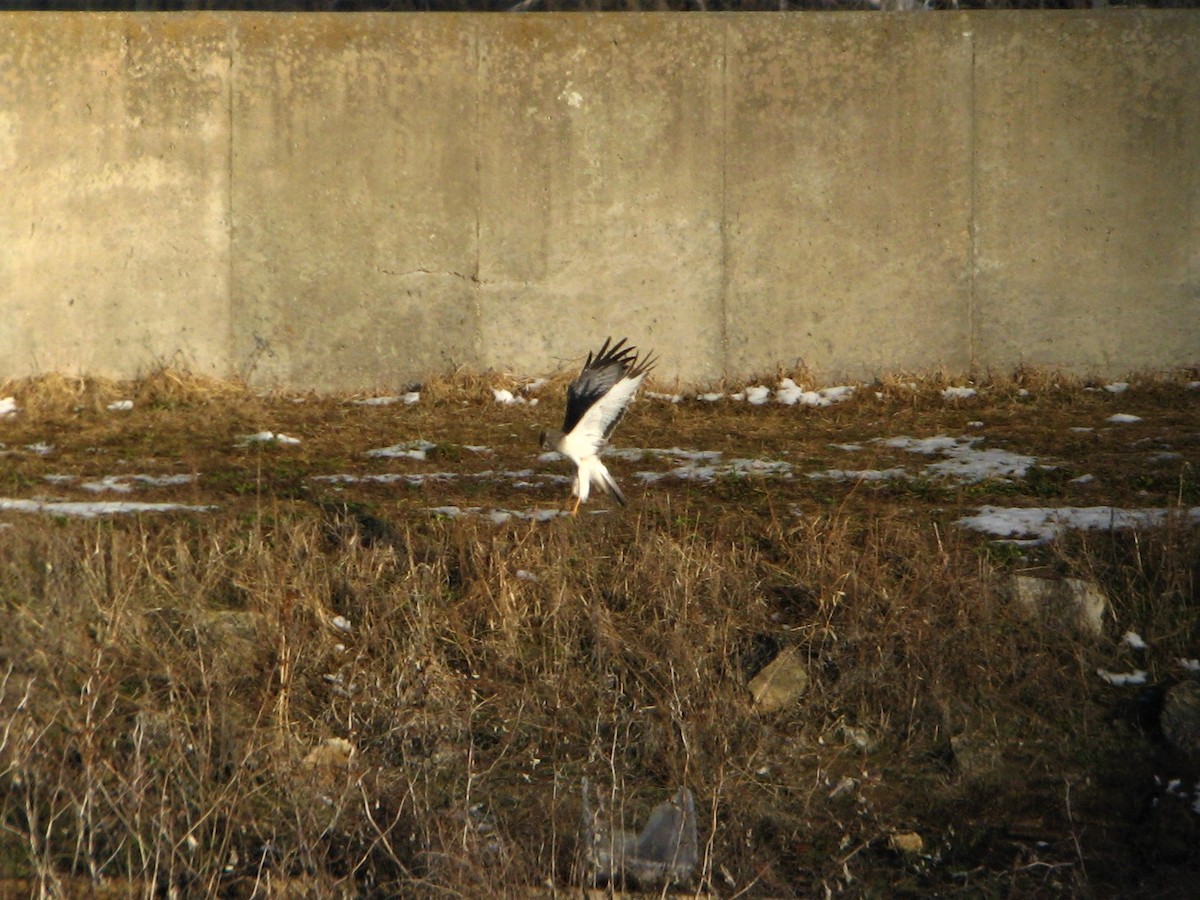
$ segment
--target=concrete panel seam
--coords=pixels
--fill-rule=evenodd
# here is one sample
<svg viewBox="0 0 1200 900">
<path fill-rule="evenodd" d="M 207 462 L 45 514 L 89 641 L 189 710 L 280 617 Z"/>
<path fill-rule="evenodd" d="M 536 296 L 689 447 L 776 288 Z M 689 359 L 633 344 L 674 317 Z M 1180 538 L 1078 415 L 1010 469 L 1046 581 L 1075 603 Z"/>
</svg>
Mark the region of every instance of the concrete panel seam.
<svg viewBox="0 0 1200 900">
<path fill-rule="evenodd" d="M 969 242 L 967 332 L 968 348 L 968 363 L 971 373 L 976 372 L 978 357 L 978 342 L 976 318 L 976 286 L 978 267 L 978 242 L 976 212 L 976 195 L 978 175 L 978 110 L 976 88 L 976 43 L 975 30 L 968 26 L 964 34 L 968 42 L 969 58 L 968 108 L 969 126 L 967 155 L 968 173 L 968 238 Z"/>
<path fill-rule="evenodd" d="M 482 40 L 480 24 L 477 19 L 472 21 L 471 38 L 473 45 L 473 120 L 471 136 L 475 169 L 474 236 L 474 270 L 469 280 L 474 284 L 471 307 L 475 320 L 473 329 L 475 358 L 472 362 L 478 367 L 484 355 L 482 322 L 483 318 L 482 299 L 479 291 L 482 259 L 481 247 L 482 235 L 483 196 L 481 108 L 482 102 Z"/>
<path fill-rule="evenodd" d="M 227 243 L 226 250 L 226 296 L 228 331 L 228 351 L 227 364 L 230 369 L 229 375 L 240 374 L 241 367 L 237 355 L 237 338 L 235 300 L 238 293 L 235 289 L 234 242 L 234 164 L 235 98 L 235 69 L 240 35 L 234 19 L 227 14 L 226 18 L 227 82 L 227 133 L 225 204 L 226 216 L 225 231 Z"/>
<path fill-rule="evenodd" d="M 721 118 L 720 139 L 721 143 L 720 202 L 720 229 L 719 233 L 721 260 L 719 271 L 719 335 L 722 378 L 730 378 L 729 325 L 729 269 L 730 263 L 729 244 L 728 193 L 728 148 L 729 144 L 728 127 L 729 93 L 728 68 L 730 31 L 730 23 L 725 19 L 722 29 L 722 45 L 720 65 L 721 75 Z"/>
</svg>

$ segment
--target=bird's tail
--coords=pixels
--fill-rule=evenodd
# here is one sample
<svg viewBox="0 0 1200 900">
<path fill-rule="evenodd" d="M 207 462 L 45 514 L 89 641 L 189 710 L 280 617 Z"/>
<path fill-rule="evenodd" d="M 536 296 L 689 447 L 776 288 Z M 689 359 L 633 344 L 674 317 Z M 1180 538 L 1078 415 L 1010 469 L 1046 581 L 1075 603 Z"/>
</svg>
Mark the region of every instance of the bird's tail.
<svg viewBox="0 0 1200 900">
<path fill-rule="evenodd" d="M 606 467 L 601 464 L 598 469 L 598 473 L 600 477 L 600 485 L 622 506 L 626 506 L 627 502 L 625 497 L 614 479 L 609 472 Z"/>
</svg>

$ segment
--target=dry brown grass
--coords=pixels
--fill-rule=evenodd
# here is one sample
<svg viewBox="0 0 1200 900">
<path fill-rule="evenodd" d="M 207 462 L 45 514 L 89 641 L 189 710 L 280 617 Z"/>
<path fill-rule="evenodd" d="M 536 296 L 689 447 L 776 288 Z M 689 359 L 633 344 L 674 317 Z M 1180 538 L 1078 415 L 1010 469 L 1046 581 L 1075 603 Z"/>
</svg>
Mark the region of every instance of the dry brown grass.
<svg viewBox="0 0 1200 900">
<path fill-rule="evenodd" d="M 49 379 L 5 385 L 23 411 L 0 423 L 0 497 L 82 496 L 78 487 L 47 488 L 45 474 L 198 473 L 198 481 L 135 496 L 217 506 L 213 513 L 69 520 L 0 512 L 0 651 L 0 889 L 88 896 L 167 893 L 233 896 L 528 896 L 537 886 L 579 884 L 577 829 L 581 778 L 615 792 L 614 814 L 631 826 L 682 783 L 697 796 L 704 864 L 693 888 L 725 896 L 1181 896 L 1200 874 L 1200 828 L 1187 800 L 1166 796 L 1154 777 L 1196 780 L 1196 762 L 1172 756 L 1139 710 L 1137 689 L 1105 686 L 1094 670 L 1146 668 L 1154 679 L 1180 676 L 1177 659 L 1200 656 L 1200 549 L 1195 526 L 1074 536 L 1019 552 L 952 524 L 977 505 L 1200 505 L 1200 395 L 1173 379 L 1140 379 L 1120 398 L 1056 376 L 1023 372 L 984 383 L 975 401 L 942 400 L 943 376 L 888 379 L 829 409 L 640 403 L 617 434 L 620 446 L 681 446 L 792 460 L 797 476 L 637 483 L 634 463 L 613 462 L 632 500 L 627 510 L 538 523 L 430 516 L 428 506 L 551 507 L 566 499 L 562 484 L 520 490 L 509 479 L 465 476 L 527 467 L 562 473 L 536 461 L 536 429 L 561 413 L 562 378 L 544 387 L 538 407 L 493 404 L 502 376 L 463 376 L 429 384 L 417 406 L 365 407 L 341 397 L 262 396 L 164 371 L 135 384 Z M 1051 460 L 1066 472 L 977 485 L 813 482 L 798 473 L 847 463 L 829 444 L 899 434 L 965 433 L 974 420 L 986 420 L 988 442 Z M 1019 616 L 1001 588 L 1011 572 L 1034 568 L 1094 579 L 1114 601 L 1104 637 Z M 784 647 L 797 648 L 813 681 L 802 701 L 766 716 L 753 708 L 745 683 Z M 315 475 L 458 472 L 446 482 L 335 485 Z M 364 450 L 420 438 L 437 443 L 428 461 L 367 459 Z M 1120 409 L 1145 416 L 1125 431 L 1070 432 Z M 238 437 L 264 428 L 301 437 L 300 446 L 241 445 Z M 874 445 L 856 465 L 915 463 Z M 1181 455 L 1154 469 L 1142 457 L 1168 439 Z M 1134 627 L 1152 644 L 1140 657 L 1118 640 Z M 919 833 L 924 853 L 896 850 L 895 834 Z M 136 400 L 128 414 L 105 410 L 119 398 Z M 1081 472 L 1097 474 L 1098 487 L 1069 482 Z M 41 441 L 56 446 L 48 456 L 25 449 Z"/>
</svg>

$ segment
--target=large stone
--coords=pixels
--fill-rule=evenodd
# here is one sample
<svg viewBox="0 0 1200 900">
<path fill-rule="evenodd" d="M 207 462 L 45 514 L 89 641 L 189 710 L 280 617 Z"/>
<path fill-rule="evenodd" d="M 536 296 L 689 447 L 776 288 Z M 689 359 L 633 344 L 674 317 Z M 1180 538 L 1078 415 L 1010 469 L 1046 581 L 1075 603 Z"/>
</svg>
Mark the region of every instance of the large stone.
<svg viewBox="0 0 1200 900">
<path fill-rule="evenodd" d="M 1015 575 L 1011 584 L 1011 591 L 1014 601 L 1029 614 L 1045 620 L 1063 622 L 1089 635 L 1098 636 L 1103 633 L 1105 616 L 1109 607 L 1108 598 L 1096 583 L 1075 578 L 1047 578 L 1025 575 Z"/>
<path fill-rule="evenodd" d="M 809 676 L 801 661 L 795 648 L 790 647 L 783 650 L 747 684 L 756 708 L 763 712 L 770 712 L 785 708 L 796 702 L 805 692 L 809 684 Z"/>
</svg>

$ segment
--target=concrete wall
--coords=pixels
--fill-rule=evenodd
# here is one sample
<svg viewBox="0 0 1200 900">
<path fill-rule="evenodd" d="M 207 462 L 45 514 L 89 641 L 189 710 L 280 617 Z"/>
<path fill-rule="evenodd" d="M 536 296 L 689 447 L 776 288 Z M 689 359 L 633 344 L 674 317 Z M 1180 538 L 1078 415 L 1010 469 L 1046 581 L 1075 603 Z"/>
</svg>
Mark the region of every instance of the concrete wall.
<svg viewBox="0 0 1200 900">
<path fill-rule="evenodd" d="M 60 370 L 127 377 L 163 361 L 264 384 L 346 390 L 385 387 L 457 366 L 540 373 L 577 359 L 609 332 L 660 351 L 660 374 L 694 383 L 747 376 L 803 361 L 829 379 L 935 367 L 961 371 L 1040 363 L 1107 375 L 1200 362 L 1200 12 L 1106 13 L 450 15 L 0 14 L 0 377 Z"/>
</svg>

